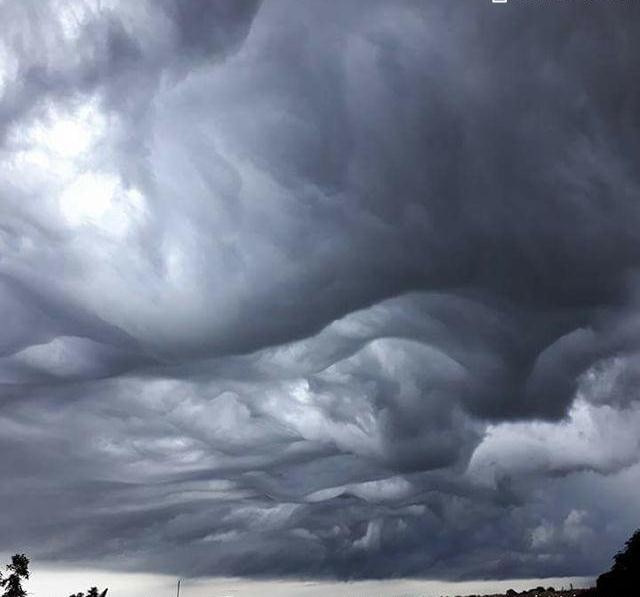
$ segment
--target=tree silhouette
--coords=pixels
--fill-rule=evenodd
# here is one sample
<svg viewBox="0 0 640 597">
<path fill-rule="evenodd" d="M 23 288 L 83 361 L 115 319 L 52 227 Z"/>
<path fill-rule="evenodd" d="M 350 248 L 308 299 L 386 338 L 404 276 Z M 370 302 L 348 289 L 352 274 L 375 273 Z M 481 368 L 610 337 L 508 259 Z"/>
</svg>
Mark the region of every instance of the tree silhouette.
<svg viewBox="0 0 640 597">
<path fill-rule="evenodd" d="M 22 586 L 22 579 L 29 579 L 29 558 L 24 554 L 17 554 L 12 557 L 12 562 L 6 566 L 7 570 L 11 573 L 5 578 L 0 577 L 0 584 L 4 589 L 3 597 L 26 597 L 27 593 Z"/>
<path fill-rule="evenodd" d="M 87 591 L 86 595 L 82 592 L 77 593 L 70 596 L 71 597 L 106 597 L 108 589 L 106 589 L 100 593 L 97 587 L 92 587 Z"/>
<path fill-rule="evenodd" d="M 636 597 L 640 592 L 640 528 L 627 540 L 624 549 L 617 553 L 614 557 L 614 563 L 610 571 L 599 576 L 597 580 L 597 585 L 598 593 L 604 597 L 612 596 L 619 597 Z"/>
</svg>

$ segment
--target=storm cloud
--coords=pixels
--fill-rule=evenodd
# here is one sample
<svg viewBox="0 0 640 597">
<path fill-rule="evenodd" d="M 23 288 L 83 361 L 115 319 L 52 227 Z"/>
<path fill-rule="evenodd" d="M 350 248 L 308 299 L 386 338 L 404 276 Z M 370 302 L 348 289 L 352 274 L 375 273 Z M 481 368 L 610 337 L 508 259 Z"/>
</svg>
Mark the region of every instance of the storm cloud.
<svg viewBox="0 0 640 597">
<path fill-rule="evenodd" d="M 25 550 L 41 560 L 194 576 L 220 575 L 355 578 L 422 577 L 450 579 L 593 575 L 600 572 L 640 518 L 636 495 L 640 484 L 640 84 L 640 5 L 635 2 L 511 2 L 506 5 L 467 1 L 105 0 L 6 0 L 0 3 L 0 416 L 0 551 Z"/>
</svg>

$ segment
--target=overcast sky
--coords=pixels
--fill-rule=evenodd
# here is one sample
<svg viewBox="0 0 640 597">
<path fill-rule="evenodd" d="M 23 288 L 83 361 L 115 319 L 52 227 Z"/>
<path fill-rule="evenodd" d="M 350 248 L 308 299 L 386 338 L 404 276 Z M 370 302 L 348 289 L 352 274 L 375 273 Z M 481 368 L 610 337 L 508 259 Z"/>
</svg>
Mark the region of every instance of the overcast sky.
<svg viewBox="0 0 640 597">
<path fill-rule="evenodd" d="M 507 5 L 481 0 L 3 0 L 0 11 L 0 552 L 26 551 L 43 564 L 154 574 L 324 580 L 410 578 L 464 580 L 598 575 L 640 522 L 640 172 L 640 2 L 511 0 Z"/>
</svg>

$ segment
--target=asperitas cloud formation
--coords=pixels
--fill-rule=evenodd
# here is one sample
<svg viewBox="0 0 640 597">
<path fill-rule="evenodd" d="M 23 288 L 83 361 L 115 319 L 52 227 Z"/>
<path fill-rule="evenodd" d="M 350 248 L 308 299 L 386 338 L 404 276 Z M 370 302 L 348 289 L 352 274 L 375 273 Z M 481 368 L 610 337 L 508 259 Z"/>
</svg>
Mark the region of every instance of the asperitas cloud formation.
<svg viewBox="0 0 640 597">
<path fill-rule="evenodd" d="M 421 576 L 444 579 L 597 575 L 640 519 L 640 416 L 640 78 L 639 2 L 492 3 L 459 1 L 181 0 L 4 0 L 0 10 L 0 552 L 19 546 L 41 560 L 194 576 L 227 575 L 355 579 Z"/>
</svg>

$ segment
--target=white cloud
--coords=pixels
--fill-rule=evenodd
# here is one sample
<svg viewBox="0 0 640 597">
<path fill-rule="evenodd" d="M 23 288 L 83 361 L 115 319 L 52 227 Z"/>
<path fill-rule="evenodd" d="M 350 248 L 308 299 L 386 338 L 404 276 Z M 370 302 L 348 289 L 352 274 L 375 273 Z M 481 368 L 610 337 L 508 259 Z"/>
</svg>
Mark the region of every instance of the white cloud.
<svg viewBox="0 0 640 597">
<path fill-rule="evenodd" d="M 558 422 L 531 422 L 503 423 L 489 426 L 482 442 L 475 450 L 468 467 L 470 477 L 486 483 L 491 483 L 501 475 L 567 474 L 573 471 L 592 470 L 606 473 L 634 465 L 640 457 L 640 404 L 632 404 L 629 408 L 621 410 L 605 405 L 595 405 L 587 402 L 582 398 L 576 398 L 566 418 Z"/>
</svg>

